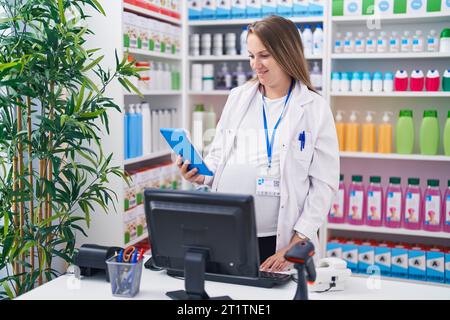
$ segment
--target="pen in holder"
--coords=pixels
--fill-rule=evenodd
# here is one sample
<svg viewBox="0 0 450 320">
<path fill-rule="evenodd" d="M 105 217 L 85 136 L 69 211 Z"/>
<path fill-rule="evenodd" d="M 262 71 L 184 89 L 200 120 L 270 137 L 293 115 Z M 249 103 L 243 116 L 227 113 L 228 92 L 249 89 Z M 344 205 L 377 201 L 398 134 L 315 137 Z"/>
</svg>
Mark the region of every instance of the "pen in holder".
<svg viewBox="0 0 450 320">
<path fill-rule="evenodd" d="M 143 259 L 139 259 L 136 263 L 130 262 L 118 262 L 116 257 L 112 257 L 106 261 L 107 265 L 109 274 L 112 291 L 113 296 L 128 297 L 134 297 L 139 291 L 142 271 Z"/>
</svg>

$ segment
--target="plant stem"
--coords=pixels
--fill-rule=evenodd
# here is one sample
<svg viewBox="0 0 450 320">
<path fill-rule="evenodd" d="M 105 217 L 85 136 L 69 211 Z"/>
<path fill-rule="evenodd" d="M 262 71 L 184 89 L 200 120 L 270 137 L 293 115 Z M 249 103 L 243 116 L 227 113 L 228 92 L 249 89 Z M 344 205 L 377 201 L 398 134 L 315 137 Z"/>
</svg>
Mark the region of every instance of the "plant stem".
<svg viewBox="0 0 450 320">
<path fill-rule="evenodd" d="M 17 199 L 16 195 L 13 195 L 12 200 L 12 210 L 13 216 L 14 226 L 16 229 L 18 224 L 17 209 Z M 16 155 L 14 155 L 13 160 L 13 184 L 12 188 L 13 190 L 13 194 L 16 193 L 17 189 L 16 181 L 17 179 L 17 159 Z M 19 274 L 19 266 L 16 260 L 14 260 L 13 265 L 13 272 L 14 276 L 18 274 Z M 16 292 L 18 291 L 18 287 L 16 282 L 15 288 Z M 14 240 L 17 242 L 17 239 Z"/>
<path fill-rule="evenodd" d="M 23 194 L 24 188 L 23 182 L 24 172 L 24 168 L 23 149 L 22 140 L 19 134 L 18 138 L 18 142 L 17 146 L 18 152 L 18 173 L 19 177 L 18 184 L 19 192 Z M 25 204 L 20 198 L 19 203 L 19 211 L 20 215 L 19 220 L 19 232 L 21 241 L 23 241 L 24 233 L 24 226 Z M 20 105 L 21 101 L 18 99 L 16 108 L 17 114 L 17 131 L 18 133 L 22 131 L 22 124 L 23 120 L 22 109 Z M 21 268 L 21 273 L 24 274 L 25 272 L 25 255 L 23 252 L 20 257 L 22 263 Z M 23 274 L 20 278 L 22 284 L 24 281 Z"/>
<path fill-rule="evenodd" d="M 41 195 L 40 193 L 39 198 L 42 198 L 44 194 L 43 192 L 44 184 L 43 179 L 44 181 L 45 173 L 45 160 L 40 158 L 39 163 L 39 176 L 41 183 L 42 186 L 40 190 L 41 190 Z M 39 213 L 38 214 L 38 224 L 39 226 L 43 218 L 43 204 L 41 200 L 42 199 L 39 199 L 38 208 Z M 38 259 L 39 267 L 40 269 L 42 258 L 42 250 L 39 245 L 38 250 Z M 42 274 L 41 270 L 39 270 L 38 285 L 42 285 L 43 281 Z M 38 242 L 39 244 L 40 242 L 40 238 Z"/>
<path fill-rule="evenodd" d="M 31 141 L 32 137 L 32 133 L 31 112 L 31 101 L 30 97 L 26 97 L 27 113 L 27 126 L 28 148 L 28 166 L 29 176 L 30 194 L 29 211 L 30 215 L 29 219 L 30 223 L 30 234 L 32 234 L 34 239 L 34 233 L 33 229 L 34 223 L 34 195 L 33 180 L 32 147 Z M 35 260 L 34 253 L 35 249 L 33 245 L 30 249 L 30 259 L 31 269 L 34 273 L 35 265 Z M 31 286 L 34 287 L 34 282 Z"/>
</svg>

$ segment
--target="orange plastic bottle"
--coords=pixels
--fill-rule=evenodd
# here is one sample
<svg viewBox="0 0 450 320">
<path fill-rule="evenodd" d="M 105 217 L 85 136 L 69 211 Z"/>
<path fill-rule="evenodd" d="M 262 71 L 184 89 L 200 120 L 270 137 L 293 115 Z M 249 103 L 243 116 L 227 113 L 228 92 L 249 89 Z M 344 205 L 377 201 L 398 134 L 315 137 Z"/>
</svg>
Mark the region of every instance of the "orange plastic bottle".
<svg viewBox="0 0 450 320">
<path fill-rule="evenodd" d="M 350 118 L 350 122 L 346 124 L 345 131 L 345 151 L 350 152 L 358 152 L 359 150 L 360 123 L 357 123 L 357 118 L 356 114 L 359 112 L 355 111 L 352 111 Z"/>
<path fill-rule="evenodd" d="M 339 146 L 339 150 L 341 151 L 345 151 L 345 128 L 346 124 L 343 121 L 343 116 L 344 112 L 340 110 L 338 110 L 337 113 L 335 123 L 337 134 Z"/>
<path fill-rule="evenodd" d="M 362 141 L 361 150 L 362 152 L 373 153 L 375 152 L 376 136 L 376 128 L 374 122 L 373 124 L 373 119 L 372 114 L 376 113 L 372 111 L 368 111 L 367 114 L 366 118 L 366 122 L 362 125 Z"/>
<path fill-rule="evenodd" d="M 378 153 L 392 153 L 392 138 L 393 140 L 392 131 L 392 125 L 390 122 L 390 115 L 394 115 L 393 114 L 392 112 L 385 111 L 387 112 L 384 112 L 383 119 L 382 118 L 383 123 L 379 126 L 378 145 Z"/>
</svg>

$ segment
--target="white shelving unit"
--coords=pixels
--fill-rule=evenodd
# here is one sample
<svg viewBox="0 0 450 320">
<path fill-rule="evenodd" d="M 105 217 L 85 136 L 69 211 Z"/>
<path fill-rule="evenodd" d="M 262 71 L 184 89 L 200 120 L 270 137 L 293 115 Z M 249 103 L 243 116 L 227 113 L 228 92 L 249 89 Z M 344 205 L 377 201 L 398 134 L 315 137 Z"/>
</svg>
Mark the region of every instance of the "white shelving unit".
<svg viewBox="0 0 450 320">
<path fill-rule="evenodd" d="M 209 20 L 189 21 L 188 25 L 191 27 L 200 27 L 221 26 L 244 26 L 253 23 L 257 19 L 227 19 L 225 20 L 219 19 L 215 20 Z M 295 17 L 289 18 L 295 23 L 305 23 L 324 22 L 324 18 L 319 16 L 315 17 Z"/>
<path fill-rule="evenodd" d="M 430 52 L 423 52 L 419 53 L 365 53 L 357 54 L 359 53 L 343 54 L 332 54 L 331 57 L 333 59 L 343 59 L 347 60 L 362 59 L 366 60 L 367 59 L 374 59 L 378 60 L 387 59 L 446 59 L 450 58 L 450 53 Z"/>
<path fill-rule="evenodd" d="M 450 163 L 450 156 L 434 156 L 420 155 L 412 154 L 414 155 L 392 154 L 369 153 L 359 152 L 341 152 L 340 155 L 341 158 L 345 158 L 368 159 L 392 160 L 413 161 L 427 161 L 446 162 Z"/>
<path fill-rule="evenodd" d="M 391 92 L 389 93 L 383 92 L 338 92 L 333 92 L 329 95 L 332 97 L 368 97 L 391 98 L 450 98 L 450 92 Z"/>
<path fill-rule="evenodd" d="M 156 59 L 170 60 L 181 61 L 182 57 L 178 55 L 163 53 L 152 51 L 140 49 L 130 48 L 124 48 L 124 51 L 128 52 L 132 55 L 136 56 L 149 58 Z"/>
</svg>

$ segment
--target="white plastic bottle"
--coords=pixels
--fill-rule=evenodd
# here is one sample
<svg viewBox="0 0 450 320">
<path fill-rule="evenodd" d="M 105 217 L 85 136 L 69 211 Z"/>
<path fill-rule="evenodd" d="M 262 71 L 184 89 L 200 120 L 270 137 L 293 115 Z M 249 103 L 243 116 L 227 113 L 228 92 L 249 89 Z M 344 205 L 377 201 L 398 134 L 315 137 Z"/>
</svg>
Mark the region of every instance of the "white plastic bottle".
<svg viewBox="0 0 450 320">
<path fill-rule="evenodd" d="M 383 88 L 383 84 L 382 75 L 380 72 L 375 72 L 373 77 L 372 88 L 373 92 L 382 92 Z"/>
<path fill-rule="evenodd" d="M 375 32 L 371 31 L 370 31 L 368 36 L 366 40 L 366 52 L 369 53 L 375 53 L 376 51 L 376 41 Z"/>
<path fill-rule="evenodd" d="M 389 45 L 389 51 L 392 53 L 396 53 L 400 52 L 400 41 L 398 35 L 399 34 L 395 31 L 393 31 L 390 38 Z"/>
<path fill-rule="evenodd" d="M 340 83 L 341 79 L 340 78 L 340 74 L 338 72 L 334 72 L 332 73 L 331 86 L 332 92 L 336 92 L 336 93 L 340 91 Z"/>
<path fill-rule="evenodd" d="M 350 82 L 348 77 L 348 73 L 344 72 L 341 74 L 340 87 L 340 91 L 343 92 L 348 92 L 350 88 Z"/>
<path fill-rule="evenodd" d="M 411 41 L 412 43 L 411 38 L 409 32 L 409 31 L 405 30 L 401 40 L 401 52 L 411 52 L 412 48 Z"/>
<path fill-rule="evenodd" d="M 351 91 L 354 92 L 360 92 L 361 90 L 362 85 L 361 78 L 359 72 L 354 72 L 352 76 L 351 83 Z"/>
<path fill-rule="evenodd" d="M 236 71 L 237 81 L 237 85 L 240 86 L 244 85 L 245 84 L 247 80 L 246 75 L 243 68 L 242 62 L 239 62 Z"/>
<path fill-rule="evenodd" d="M 322 25 L 320 24 L 318 24 L 313 34 L 313 54 L 314 56 L 318 56 L 322 55 L 323 51 L 323 32 Z"/>
<path fill-rule="evenodd" d="M 421 30 L 416 30 L 416 32 L 413 38 L 412 45 L 412 51 L 415 52 L 422 52 L 424 48 L 424 42 Z"/>
<path fill-rule="evenodd" d="M 248 30 L 248 26 L 242 28 L 242 32 L 240 36 L 240 54 L 241 56 L 245 56 L 248 55 L 247 46 L 247 40 Z"/>
<path fill-rule="evenodd" d="M 430 52 L 435 52 L 439 51 L 439 38 L 437 35 L 436 30 L 432 29 L 433 30 L 430 30 L 429 34 L 427 37 L 427 51 Z"/>
<path fill-rule="evenodd" d="M 362 86 L 361 85 L 362 92 L 371 92 L 372 88 L 372 85 L 371 76 L 369 72 L 365 72 L 363 73 Z"/>
<path fill-rule="evenodd" d="M 336 35 L 334 45 L 334 53 L 339 53 L 337 54 L 343 53 L 343 48 L 342 35 L 339 31 Z"/>
<path fill-rule="evenodd" d="M 386 53 L 387 51 L 388 46 L 387 45 L 386 33 L 383 31 L 381 31 L 377 41 L 377 52 L 380 53 Z"/>
<path fill-rule="evenodd" d="M 387 72 L 386 74 L 385 72 L 383 83 L 383 91 L 386 92 L 392 92 L 394 87 L 393 74 L 389 72 Z"/>
<path fill-rule="evenodd" d="M 309 57 L 313 55 L 313 34 L 311 30 L 311 26 L 309 25 L 305 25 L 304 32 L 303 30 L 302 37 L 304 48 L 304 53 L 306 57 Z"/>
<path fill-rule="evenodd" d="M 344 53 L 353 53 L 354 51 L 354 44 L 353 33 L 349 31 L 348 33 L 347 31 L 344 41 Z"/>
<path fill-rule="evenodd" d="M 357 35 L 355 42 L 355 52 L 358 53 L 364 53 L 365 51 L 366 42 L 364 37 L 364 33 L 362 32 L 358 32 Z"/>
<path fill-rule="evenodd" d="M 313 68 L 310 75 L 311 81 L 313 86 L 316 90 L 321 91 L 322 89 L 323 77 L 322 72 L 317 61 L 315 61 L 314 64 Z"/>
<path fill-rule="evenodd" d="M 150 105 L 146 102 L 144 102 L 141 106 L 142 117 L 143 121 L 143 154 L 146 155 L 150 154 L 152 152 L 151 149 L 151 116 Z"/>
</svg>

